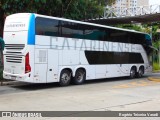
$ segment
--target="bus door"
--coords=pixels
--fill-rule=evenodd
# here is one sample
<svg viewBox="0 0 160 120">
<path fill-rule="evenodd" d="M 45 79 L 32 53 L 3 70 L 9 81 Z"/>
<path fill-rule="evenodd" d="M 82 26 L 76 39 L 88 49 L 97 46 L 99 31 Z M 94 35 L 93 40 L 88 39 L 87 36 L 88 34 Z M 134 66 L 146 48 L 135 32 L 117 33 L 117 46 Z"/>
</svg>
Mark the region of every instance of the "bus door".
<svg viewBox="0 0 160 120">
<path fill-rule="evenodd" d="M 59 55 L 57 50 L 49 49 L 48 52 L 48 63 L 47 78 L 47 82 L 58 82 L 58 73 L 59 59 Z"/>
</svg>

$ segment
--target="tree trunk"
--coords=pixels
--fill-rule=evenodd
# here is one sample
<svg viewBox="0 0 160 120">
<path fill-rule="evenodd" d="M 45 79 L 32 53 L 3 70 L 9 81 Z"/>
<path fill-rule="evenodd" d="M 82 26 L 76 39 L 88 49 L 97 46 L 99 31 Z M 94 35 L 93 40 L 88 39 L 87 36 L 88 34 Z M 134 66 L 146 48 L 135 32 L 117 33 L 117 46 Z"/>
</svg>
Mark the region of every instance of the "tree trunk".
<svg viewBox="0 0 160 120">
<path fill-rule="evenodd" d="M 4 21 L 4 12 L 0 7 L 0 37 L 3 37 L 3 33 Z"/>
</svg>

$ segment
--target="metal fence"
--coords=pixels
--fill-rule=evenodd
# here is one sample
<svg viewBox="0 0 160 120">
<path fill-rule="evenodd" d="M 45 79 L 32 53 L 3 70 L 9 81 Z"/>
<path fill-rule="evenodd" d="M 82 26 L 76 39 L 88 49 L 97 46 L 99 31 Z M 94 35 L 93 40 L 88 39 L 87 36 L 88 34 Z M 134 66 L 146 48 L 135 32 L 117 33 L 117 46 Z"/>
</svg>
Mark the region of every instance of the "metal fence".
<svg viewBox="0 0 160 120">
<path fill-rule="evenodd" d="M 117 18 L 122 17 L 137 16 L 151 14 L 153 14 L 160 13 L 160 5 L 151 5 L 149 6 L 144 6 L 132 7 L 128 8 L 122 7 L 113 7 L 109 6 L 105 7 L 104 12 L 103 18 L 107 19 L 108 18 Z"/>
</svg>

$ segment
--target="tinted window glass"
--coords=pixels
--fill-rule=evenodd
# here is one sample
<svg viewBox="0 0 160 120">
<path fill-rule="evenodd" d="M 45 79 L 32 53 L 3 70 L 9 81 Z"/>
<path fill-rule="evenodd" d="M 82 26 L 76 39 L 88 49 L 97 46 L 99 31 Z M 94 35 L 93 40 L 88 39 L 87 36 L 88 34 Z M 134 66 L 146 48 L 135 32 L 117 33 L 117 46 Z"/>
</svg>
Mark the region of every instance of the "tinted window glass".
<svg viewBox="0 0 160 120">
<path fill-rule="evenodd" d="M 63 37 L 73 38 L 84 39 L 84 29 L 81 24 L 69 22 L 62 21 L 61 24 L 62 37 Z"/>
<path fill-rule="evenodd" d="M 84 29 L 82 25 L 83 24 L 74 23 L 73 27 L 74 25 L 73 30 L 73 38 L 84 39 Z"/>
<path fill-rule="evenodd" d="M 137 33 L 133 33 L 129 32 L 128 34 L 129 42 L 133 44 L 145 44 L 145 35 L 143 34 Z"/>
<path fill-rule="evenodd" d="M 39 35 L 54 36 L 59 36 L 59 21 L 57 20 L 52 19 L 44 18 L 37 17 L 36 20 L 36 34 Z"/>
<path fill-rule="evenodd" d="M 130 43 L 134 44 L 151 45 L 151 40 L 148 40 L 148 39 L 145 34 L 138 33 L 112 29 L 108 28 L 104 28 L 90 25 L 87 25 L 83 24 L 57 20 L 46 18 L 37 17 L 36 20 L 36 34 L 39 35 L 53 36 L 62 37 L 73 38 L 89 40 L 109 41 L 113 42 Z"/>
<path fill-rule="evenodd" d="M 107 31 L 109 31 L 109 36 L 108 40 L 114 42 L 119 42 L 128 43 L 129 42 L 128 39 L 127 32 L 118 30 L 111 29 Z"/>
<path fill-rule="evenodd" d="M 102 28 L 94 26 L 84 25 L 85 30 L 84 35 L 85 39 L 92 40 L 102 40 L 103 42 L 106 32 L 105 34 L 105 30 Z"/>
<path fill-rule="evenodd" d="M 61 24 L 62 37 L 63 37 L 73 38 L 72 34 L 73 35 L 74 28 L 73 30 L 74 24 L 70 22 L 68 22 L 62 21 Z"/>
<path fill-rule="evenodd" d="M 140 53 L 136 53 L 122 52 L 112 52 L 96 51 L 85 51 L 85 54 L 89 64 L 93 65 L 100 64 L 135 64 L 144 63 L 144 61 L 141 54 Z"/>
</svg>

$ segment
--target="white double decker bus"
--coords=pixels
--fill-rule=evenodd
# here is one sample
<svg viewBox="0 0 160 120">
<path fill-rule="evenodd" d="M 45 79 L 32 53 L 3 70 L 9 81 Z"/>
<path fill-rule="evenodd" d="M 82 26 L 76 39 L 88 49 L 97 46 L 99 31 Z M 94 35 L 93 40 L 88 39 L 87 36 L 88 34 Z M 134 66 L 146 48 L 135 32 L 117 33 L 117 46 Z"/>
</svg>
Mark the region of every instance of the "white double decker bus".
<svg viewBox="0 0 160 120">
<path fill-rule="evenodd" d="M 151 59 L 151 38 L 148 34 L 131 30 L 122 29 L 108 26 L 101 25 L 78 21 L 61 18 L 47 16 L 30 13 L 19 13 L 11 15 L 6 18 L 4 29 L 4 39 L 5 43 L 4 56 L 4 66 L 3 77 L 6 79 L 34 83 L 44 83 L 59 82 L 61 86 L 69 85 L 71 81 L 76 84 L 82 84 L 85 80 L 89 80 L 105 78 L 128 76 L 132 78 L 137 77 L 141 77 L 145 73 L 152 72 Z"/>
</svg>

